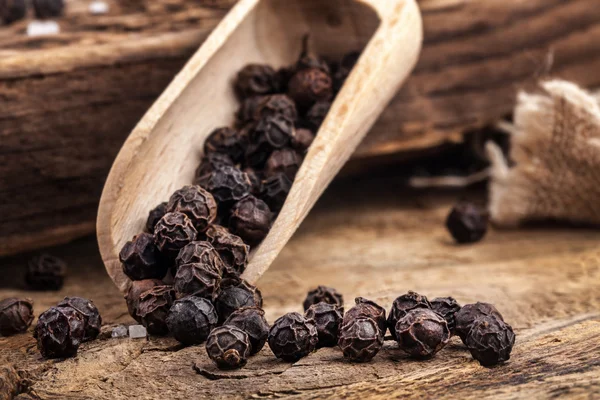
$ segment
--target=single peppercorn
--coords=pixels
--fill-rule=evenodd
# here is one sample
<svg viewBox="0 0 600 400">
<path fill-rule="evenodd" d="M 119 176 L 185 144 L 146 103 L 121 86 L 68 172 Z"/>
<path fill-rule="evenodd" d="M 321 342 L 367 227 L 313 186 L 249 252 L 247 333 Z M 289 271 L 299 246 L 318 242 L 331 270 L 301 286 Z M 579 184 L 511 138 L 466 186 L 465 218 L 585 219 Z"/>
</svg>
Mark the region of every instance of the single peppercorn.
<svg viewBox="0 0 600 400">
<path fill-rule="evenodd" d="M 294 150 L 289 148 L 283 148 L 285 149 L 276 150 L 271 154 L 266 163 L 264 172 L 267 177 L 275 176 L 280 173 L 284 174 L 290 181 L 293 181 L 303 161 L 301 156 Z"/>
<path fill-rule="evenodd" d="M 343 317 L 342 313 L 343 309 L 336 305 L 321 302 L 312 305 L 306 310 L 305 315 L 306 319 L 314 321 L 318 335 L 318 343 L 317 347 L 331 347 L 336 345 L 338 341 L 338 334 L 342 323 Z"/>
<path fill-rule="evenodd" d="M 294 122 L 290 119 L 281 114 L 277 114 L 272 116 L 266 116 L 260 119 L 256 124 L 249 126 L 248 131 L 249 138 L 251 143 L 248 147 L 246 154 L 246 163 L 252 167 L 260 166 L 259 162 L 249 163 L 254 160 L 250 157 L 252 156 L 258 159 L 257 152 L 268 153 L 270 150 L 283 148 L 289 145 L 295 136 L 296 132 Z"/>
<path fill-rule="evenodd" d="M 269 117 L 281 116 L 293 123 L 298 119 L 298 115 L 295 103 L 294 103 L 293 99 L 286 95 L 282 94 L 278 94 L 269 96 L 262 97 L 253 119 L 254 121 L 258 121 L 264 118 Z"/>
<path fill-rule="evenodd" d="M 320 128 L 328 113 L 332 105 L 331 101 L 319 101 L 312 106 L 307 112 L 304 119 L 304 122 L 312 131 L 317 132 Z"/>
<path fill-rule="evenodd" d="M 148 233 L 153 233 L 156 225 L 161 218 L 166 214 L 167 202 L 162 202 L 157 206 L 149 212 L 146 224 L 146 229 Z"/>
<path fill-rule="evenodd" d="M 464 343 L 469 332 L 475 320 L 480 317 L 487 316 L 495 317 L 501 321 L 505 321 L 503 317 L 493 304 L 478 302 L 473 304 L 468 304 L 462 307 L 455 315 L 455 333 L 461 338 Z"/>
<path fill-rule="evenodd" d="M 48 358 L 56 358 L 71 357 L 75 355 L 85 335 L 85 323 L 81 314 L 71 307 L 52 307 L 39 316 L 34 335 L 37 341 L 37 346 L 43 357 Z"/>
<path fill-rule="evenodd" d="M 302 113 L 307 111 L 318 101 L 325 101 L 330 100 L 333 94 L 333 85 L 330 75 L 322 70 L 317 68 L 309 68 L 307 69 L 302 69 L 295 73 L 289 82 L 287 94 L 295 101 L 297 109 Z"/>
<path fill-rule="evenodd" d="M 137 311 L 141 294 L 151 289 L 156 286 L 161 286 L 165 284 L 161 280 L 153 279 L 146 279 L 148 280 L 133 281 L 125 297 L 126 302 L 130 316 L 132 316 L 136 321 L 141 322 L 141 318 L 137 315 Z"/>
<path fill-rule="evenodd" d="M 343 324 L 340 329 L 338 344 L 342 351 L 345 358 L 357 362 L 366 362 L 371 360 L 379 351 L 383 345 L 383 337 L 377 324 L 373 319 L 364 316 L 347 319 L 345 315 Z"/>
<path fill-rule="evenodd" d="M 244 307 L 235 311 L 225 320 L 224 325 L 227 326 L 234 326 L 247 333 L 251 344 L 250 356 L 259 352 L 264 346 L 267 340 L 269 332 L 269 326 L 264 316 L 264 311 L 257 307 Z"/>
<path fill-rule="evenodd" d="M 262 191 L 262 173 L 259 172 L 252 168 L 248 167 L 243 170 L 248 176 L 250 180 L 252 188 L 251 190 L 251 194 L 255 196 L 259 195 Z"/>
<path fill-rule="evenodd" d="M 235 129 L 227 127 L 222 127 L 214 130 L 207 138 L 204 144 L 204 148 L 205 154 L 215 153 L 224 154 L 230 157 L 233 162 L 236 163 L 242 161 L 245 154 L 248 143 L 248 139 L 245 134 Z"/>
<path fill-rule="evenodd" d="M 213 267 L 216 271 L 221 272 L 224 268 L 223 262 L 218 253 L 210 242 L 206 241 L 195 241 L 188 244 L 181 249 L 175 261 L 176 266 L 179 267 L 186 264 L 195 263 L 207 264 Z"/>
<path fill-rule="evenodd" d="M 270 209 L 265 202 L 251 195 L 236 203 L 232 208 L 229 223 L 229 227 L 232 233 L 242 238 L 243 241 L 251 246 L 256 246 L 264 239 L 270 230 L 272 214 Z"/>
<path fill-rule="evenodd" d="M 262 105 L 266 100 L 270 96 L 253 96 L 246 99 L 242 101 L 241 105 L 236 114 L 236 125 L 238 128 L 242 128 L 250 123 L 258 121 L 260 118 L 260 113 L 259 111 Z"/>
<path fill-rule="evenodd" d="M 315 138 L 315 134 L 311 130 L 303 128 L 298 128 L 291 144 L 294 149 L 302 154 L 306 153 L 309 148 L 313 142 Z"/>
<path fill-rule="evenodd" d="M 186 345 L 200 344 L 206 340 L 211 331 L 216 325 L 218 321 L 218 317 L 215 309 L 212 303 L 207 299 L 195 296 L 190 296 L 174 301 L 167 315 L 166 322 L 169 331 L 174 337 L 178 341 Z"/>
<path fill-rule="evenodd" d="M 421 295 L 410 290 L 409 292 L 396 298 L 393 303 L 388 316 L 387 325 L 393 338 L 396 340 L 396 335 L 395 328 L 397 321 L 406 315 L 408 311 L 415 309 L 430 309 L 431 305 L 426 296 Z"/>
<path fill-rule="evenodd" d="M 252 96 L 265 95 L 276 93 L 280 90 L 280 80 L 276 71 L 270 65 L 256 64 L 249 64 L 239 71 L 234 86 L 236 93 L 241 99 L 244 99 Z"/>
<path fill-rule="evenodd" d="M 221 326 L 211 331 L 206 343 L 206 350 L 208 355 L 220 369 L 235 369 L 243 367 L 247 362 L 251 350 L 251 346 L 249 338 L 247 334 L 239 328 L 232 326 Z"/>
<path fill-rule="evenodd" d="M 515 336 L 512 327 L 503 321 L 493 316 L 481 316 L 475 320 L 466 338 L 465 343 L 474 358 L 479 361 L 481 365 L 487 367 L 495 365 L 510 359 L 510 355 L 515 342 Z"/>
<path fill-rule="evenodd" d="M 454 335 L 456 326 L 455 315 L 461 308 L 460 304 L 452 297 L 440 297 L 432 300 L 430 304 L 432 309 L 446 320 L 449 329 L 452 335 Z"/>
<path fill-rule="evenodd" d="M 263 192 L 260 198 L 268 205 L 270 210 L 277 212 L 281 210 L 290 191 L 293 183 L 284 173 L 278 173 L 266 179 L 263 184 Z"/>
<path fill-rule="evenodd" d="M 219 318 L 219 322 L 222 323 L 234 312 L 239 309 L 246 307 L 257 307 L 261 308 L 263 302 L 261 292 L 254 286 L 240 279 L 229 279 L 224 282 L 214 302 Z"/>
<path fill-rule="evenodd" d="M 275 321 L 269 332 L 268 341 L 270 348 L 276 357 L 289 362 L 294 362 L 314 351 L 318 342 L 318 334 L 314 321 L 308 319 L 296 312 L 292 312 L 284 315 Z"/>
<path fill-rule="evenodd" d="M 132 280 L 157 279 L 161 279 L 166 275 L 169 265 L 164 260 L 155 244 L 153 235 L 146 233 L 141 233 L 125 244 L 119 254 L 119 258 L 122 264 L 123 272 Z"/>
<path fill-rule="evenodd" d="M 27 4 L 26 0 L 0 0 L 0 19 L 7 25 L 24 18 L 26 16 L 28 4 Z"/>
<path fill-rule="evenodd" d="M 189 244 L 181 250 L 175 262 L 177 268 L 174 280 L 174 286 L 178 299 L 187 295 L 193 295 L 211 299 L 215 296 L 219 288 L 222 272 L 226 268 L 218 253 L 210 243 L 205 241 L 197 241 Z"/>
<path fill-rule="evenodd" d="M 31 324 L 34 318 L 33 313 L 33 303 L 31 299 L 8 298 L 0 301 L 0 335 L 7 336 L 25 332 Z"/>
<path fill-rule="evenodd" d="M 213 223 L 217 215 L 217 204 L 212 194 L 207 191 L 200 186 L 196 185 L 188 185 L 174 192 L 170 198 L 167 207 L 167 212 L 179 212 L 185 214 L 191 221 L 198 233 L 202 233 L 207 229 L 209 225 Z"/>
<path fill-rule="evenodd" d="M 358 296 L 355 300 L 356 305 L 346 312 L 344 316 L 344 323 L 353 319 L 364 317 L 369 318 L 376 322 L 377 325 L 380 332 L 381 337 L 384 337 L 387 329 L 385 309 L 372 301 Z"/>
<path fill-rule="evenodd" d="M 447 218 L 446 223 L 446 227 L 457 242 L 462 244 L 467 243 L 472 243 L 480 241 L 486 235 L 488 224 L 488 214 L 472 203 L 462 202 L 454 206 Z"/>
<path fill-rule="evenodd" d="M 178 254 L 181 248 L 196 240 L 197 232 L 192 222 L 185 214 L 177 212 L 166 213 L 156 225 L 154 233 L 154 241 L 160 252 L 165 256 L 174 259 Z"/>
<path fill-rule="evenodd" d="M 172 286 L 162 285 L 164 286 L 156 286 L 142 293 L 140 296 L 137 309 L 137 315 L 142 323 L 147 329 L 149 333 L 157 335 L 167 335 L 168 329 L 166 322 L 166 318 L 175 298 L 175 293 Z"/>
<path fill-rule="evenodd" d="M 308 292 L 306 297 L 303 303 L 303 307 L 306 312 L 310 306 L 322 302 L 338 306 L 343 314 L 343 296 L 335 289 L 330 287 L 319 285 L 318 287 Z"/>
<path fill-rule="evenodd" d="M 81 317 L 84 322 L 84 333 L 83 342 L 96 339 L 100 332 L 102 324 L 102 318 L 97 308 L 91 300 L 79 297 L 65 297 L 62 301 L 58 303 L 57 307 L 70 307 L 80 314 Z"/>
<path fill-rule="evenodd" d="M 231 206 L 236 202 L 249 195 L 252 188 L 251 182 L 246 174 L 236 167 L 225 166 L 203 177 L 199 180 L 199 184 L 213 195 L 215 200 L 219 203 L 219 206 Z"/>
<path fill-rule="evenodd" d="M 235 165 L 232 159 L 228 155 L 219 153 L 209 153 L 204 155 L 198 167 L 195 172 L 195 176 L 194 183 L 197 184 L 203 177 L 208 175 L 213 172 L 225 166 L 234 167 Z"/>
<path fill-rule="evenodd" d="M 408 311 L 403 317 L 398 320 L 395 329 L 396 336 L 400 349 L 415 358 L 427 358 L 432 356 L 440 350 L 449 342 L 450 334 L 446 321 L 439 315 L 430 309 L 423 309 L 418 308 Z"/>
<path fill-rule="evenodd" d="M 41 19 L 45 19 L 57 17 L 62 16 L 65 7 L 64 0 L 34 0 L 32 1 L 36 18 Z"/>
<path fill-rule="evenodd" d="M 250 249 L 239 236 L 233 234 L 227 229 L 218 225 L 211 225 L 205 233 L 208 243 L 209 241 L 218 253 L 224 264 L 223 276 L 228 276 L 232 275 L 237 276 L 241 275 L 244 271 L 248 262 L 248 258 Z"/>
<path fill-rule="evenodd" d="M 61 289 L 64 283 L 67 267 L 66 263 L 57 257 L 46 254 L 42 254 L 31 259 L 28 264 L 28 267 L 25 278 L 26 283 L 29 288 L 35 290 L 49 290 L 56 291 Z"/>
<path fill-rule="evenodd" d="M 334 92 L 336 93 L 340 91 L 347 78 L 357 62 L 360 56 L 360 52 L 354 51 L 344 55 L 339 65 L 333 75 L 333 84 Z"/>
</svg>

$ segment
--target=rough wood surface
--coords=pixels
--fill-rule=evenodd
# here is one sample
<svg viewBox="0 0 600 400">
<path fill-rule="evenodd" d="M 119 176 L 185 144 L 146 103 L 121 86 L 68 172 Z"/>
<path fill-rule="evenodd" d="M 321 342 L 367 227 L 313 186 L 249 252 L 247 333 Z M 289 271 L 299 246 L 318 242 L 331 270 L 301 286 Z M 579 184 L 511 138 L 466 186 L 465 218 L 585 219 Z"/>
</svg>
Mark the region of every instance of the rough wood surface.
<svg viewBox="0 0 600 400">
<path fill-rule="evenodd" d="M 552 226 L 533 227 L 517 231 L 492 231 L 481 243 L 469 246 L 454 245 L 442 225 L 450 204 L 466 193 L 413 192 L 401 189 L 401 181 L 393 178 L 353 179 L 334 184 L 310 214 L 305 223 L 258 284 L 263 293 L 269 323 L 285 312 L 301 310 L 301 303 L 307 290 L 319 284 L 333 285 L 342 292 L 348 305 L 356 295 L 372 298 L 388 308 L 395 297 L 411 289 L 430 296 L 454 295 L 462 304 L 479 300 L 495 303 L 516 332 L 517 342 L 510 362 L 488 370 L 475 362 L 457 339 L 430 361 L 409 361 L 390 340 L 371 363 L 353 364 L 344 361 L 337 349 L 322 349 L 293 364 L 276 361 L 267 347 L 241 371 L 227 372 L 217 371 L 207 359 L 203 346 L 182 348 L 171 338 L 143 340 L 109 339 L 111 328 L 120 323 L 132 323 L 120 294 L 106 274 L 91 238 L 52 250 L 68 259 L 72 273 L 64 289 L 57 293 L 31 293 L 8 287 L 19 280 L 18 266 L 26 260 L 25 255 L 3 260 L 0 272 L 5 278 L 0 297 L 23 295 L 34 297 L 37 314 L 67 295 L 89 296 L 98 306 L 105 320 L 101 339 L 82 345 L 78 357 L 63 361 L 42 361 L 29 333 L 0 340 L 0 388 L 5 392 L 19 386 L 22 399 L 216 398 L 408 398 L 505 399 L 524 398 L 597 398 L 600 394 L 600 270 L 599 231 Z M 478 193 L 467 193 L 467 197 L 477 198 Z"/>
<path fill-rule="evenodd" d="M 86 1 L 70 1 L 71 13 L 60 22 L 64 33 L 52 38 L 25 38 L 25 21 L 0 31 L 0 254 L 9 254 L 38 245 L 62 242 L 92 231 L 97 204 L 106 174 L 124 139 L 151 104 L 235 1 L 231 0 L 202 0 L 110 1 L 112 13 L 105 16 L 89 16 Z M 539 78 L 555 76 L 573 80 L 587 87 L 600 86 L 600 9 L 594 0 L 477 0 L 420 0 L 425 29 L 425 46 L 416 71 L 355 154 L 354 167 L 386 154 L 407 153 L 460 139 L 461 131 L 493 121 L 511 112 L 516 91 L 530 85 Z M 331 13 L 323 16 L 336 24 L 336 11 L 332 9 Z"/>
</svg>

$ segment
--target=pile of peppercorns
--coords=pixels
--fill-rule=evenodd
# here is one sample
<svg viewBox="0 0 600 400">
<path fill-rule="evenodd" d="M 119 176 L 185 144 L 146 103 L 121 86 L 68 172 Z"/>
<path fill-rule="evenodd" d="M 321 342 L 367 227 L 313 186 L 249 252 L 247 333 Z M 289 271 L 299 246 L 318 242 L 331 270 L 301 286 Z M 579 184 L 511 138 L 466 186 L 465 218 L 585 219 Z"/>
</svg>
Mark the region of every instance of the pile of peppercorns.
<svg viewBox="0 0 600 400">
<path fill-rule="evenodd" d="M 26 16 L 28 11 L 30 2 L 27 0 L 0 0 L 0 18 L 3 23 L 7 25 L 22 19 Z M 43 19 L 58 17 L 62 15 L 65 7 L 64 0 L 31 0 L 34 12 L 36 18 Z"/>
</svg>

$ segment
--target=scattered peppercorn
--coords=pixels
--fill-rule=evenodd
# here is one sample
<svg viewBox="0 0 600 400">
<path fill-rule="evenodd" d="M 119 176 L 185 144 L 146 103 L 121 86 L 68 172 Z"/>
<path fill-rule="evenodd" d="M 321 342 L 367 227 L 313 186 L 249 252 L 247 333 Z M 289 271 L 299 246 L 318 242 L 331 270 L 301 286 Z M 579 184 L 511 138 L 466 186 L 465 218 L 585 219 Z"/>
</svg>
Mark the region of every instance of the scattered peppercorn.
<svg viewBox="0 0 600 400">
<path fill-rule="evenodd" d="M 480 317 L 487 316 L 495 317 L 501 321 L 504 321 L 503 317 L 493 304 L 478 302 L 473 304 L 468 304 L 462 307 L 455 315 L 455 333 L 461 338 L 464 343 L 471 328 L 476 319 Z"/>
<path fill-rule="evenodd" d="M 332 104 L 331 101 L 317 101 L 308 111 L 305 116 L 304 120 L 310 129 L 315 132 L 319 130 L 331 107 Z"/>
<path fill-rule="evenodd" d="M 280 173 L 284 174 L 290 181 L 293 181 L 302 163 L 302 158 L 295 150 L 288 148 L 283 148 L 285 149 L 276 150 L 271 154 L 266 163 L 265 170 L 264 170 L 267 177 L 271 177 Z"/>
<path fill-rule="evenodd" d="M 264 311 L 257 307 L 244 307 L 235 311 L 225 320 L 224 325 L 227 326 L 234 326 L 242 330 L 248 335 L 251 345 L 250 355 L 253 355 L 259 352 L 264 346 L 267 340 L 269 332 L 269 326 L 264 316 Z"/>
<path fill-rule="evenodd" d="M 363 316 L 355 318 L 347 318 L 347 313 L 340 330 L 338 344 L 342 351 L 344 356 L 352 361 L 359 362 L 366 362 L 371 360 L 379 351 L 383 344 L 383 337 L 377 324 L 373 319 Z"/>
<path fill-rule="evenodd" d="M 421 295 L 410 290 L 409 292 L 396 298 L 393 303 L 388 316 L 387 325 L 392 336 L 396 341 L 396 333 L 395 328 L 398 320 L 405 316 L 408 311 L 415 309 L 430 309 L 431 305 L 426 296 Z"/>
<path fill-rule="evenodd" d="M 148 233 L 141 233 L 125 244 L 119 254 L 119 258 L 122 264 L 123 272 L 132 280 L 157 279 L 162 279 L 166 274 L 169 266 L 162 257 L 154 242 L 154 236 Z"/>
<path fill-rule="evenodd" d="M 24 18 L 27 12 L 28 5 L 26 0 L 0 0 L 0 18 L 3 22 L 3 23 L 8 25 L 14 22 Z"/>
<path fill-rule="evenodd" d="M 225 325 L 214 329 L 208 337 L 206 344 L 206 350 L 208 355 L 220 369 L 235 369 L 243 367 L 247 362 L 251 349 L 250 341 L 248 335 L 240 329 L 234 326 L 229 326 Z"/>
<path fill-rule="evenodd" d="M 285 361 L 292 362 L 296 361 L 314 351 L 318 342 L 318 333 L 314 322 L 307 319 L 297 312 L 292 312 L 284 315 L 275 321 L 269 332 L 268 341 L 270 347 L 275 356 Z"/>
<path fill-rule="evenodd" d="M 266 179 L 263 184 L 263 192 L 261 196 L 262 200 L 269 206 L 270 210 L 277 212 L 281 210 L 290 191 L 292 186 L 292 182 L 284 173 L 278 173 Z"/>
<path fill-rule="evenodd" d="M 441 298 L 436 298 L 431 301 L 431 308 L 437 313 L 445 319 L 448 325 L 451 335 L 455 334 L 456 321 L 455 320 L 455 315 L 461 308 L 460 304 L 452 297 L 439 297 Z"/>
<path fill-rule="evenodd" d="M 242 161 L 248 144 L 246 135 L 233 128 L 223 127 L 214 130 L 207 138 L 204 144 L 204 148 L 205 154 L 215 153 L 224 154 L 230 157 L 235 163 Z"/>
<path fill-rule="evenodd" d="M 26 283 L 29 288 L 35 290 L 49 290 L 56 291 L 61 289 L 64 283 L 67 266 L 64 261 L 56 257 L 46 254 L 42 254 L 31 259 L 28 264 L 28 267 L 25 278 Z"/>
<path fill-rule="evenodd" d="M 224 322 L 234 311 L 244 307 L 262 307 L 262 294 L 257 288 L 245 281 L 241 280 L 230 279 L 223 284 L 221 289 L 215 300 L 215 305 L 219 318 L 220 323 Z"/>
<path fill-rule="evenodd" d="M 303 303 L 303 307 L 306 312 L 310 306 L 322 302 L 338 306 L 343 314 L 343 297 L 336 289 L 329 287 L 320 285 L 316 288 L 308 292 L 306 297 Z"/>
<path fill-rule="evenodd" d="M 217 215 L 217 204 L 212 194 L 201 187 L 197 185 L 188 185 L 174 192 L 170 198 L 167 207 L 167 212 L 179 212 L 185 214 L 191 221 L 197 232 L 201 233 L 205 231 L 209 225 L 213 223 Z"/>
<path fill-rule="evenodd" d="M 140 296 L 137 308 L 137 315 L 142 323 L 147 329 L 149 333 L 157 335 L 165 335 L 169 332 L 166 323 L 166 318 L 175 298 L 175 293 L 172 286 L 162 285 L 164 286 L 156 286 L 142 293 Z"/>
<path fill-rule="evenodd" d="M 152 233 L 154 232 L 154 229 L 159 220 L 166 214 L 167 202 L 162 202 L 157 206 L 149 212 L 146 224 L 146 228 L 147 232 Z"/>
<path fill-rule="evenodd" d="M 152 279 L 146 279 L 148 280 L 133 281 L 125 297 L 126 302 L 130 316 L 132 316 L 136 321 L 141 322 L 141 318 L 138 316 L 137 311 L 141 294 L 151 289 L 156 286 L 162 286 L 163 284 L 162 280 Z"/>
<path fill-rule="evenodd" d="M 156 245 L 163 255 L 173 259 L 177 256 L 180 250 L 188 244 L 196 240 L 197 232 L 192 222 L 185 214 L 177 212 L 166 213 L 156 225 L 154 233 L 154 240 Z"/>
<path fill-rule="evenodd" d="M 58 303 L 57 307 L 69 307 L 73 309 L 78 313 L 79 313 L 84 323 L 84 333 L 83 342 L 96 339 L 100 332 L 102 324 L 102 318 L 97 308 L 91 300 L 79 297 L 65 297 L 62 301 Z"/>
<path fill-rule="evenodd" d="M 76 355 L 78 349 L 85 336 L 85 323 L 81 314 L 71 307 L 52 307 L 39 316 L 34 335 L 37 341 L 37 346 L 43 357 L 48 358 L 56 358 L 71 357 Z"/>
<path fill-rule="evenodd" d="M 212 245 L 218 253 L 224 264 L 223 276 L 240 276 L 244 271 L 248 262 L 248 258 L 250 249 L 239 236 L 233 234 L 227 229 L 218 225 L 211 225 L 207 230 L 205 234 L 207 239 Z"/>
<path fill-rule="evenodd" d="M 33 303 L 31 299 L 8 298 L 0 301 L 0 335 L 7 336 L 25 332 L 31 324 L 34 318 L 33 313 Z"/>
<path fill-rule="evenodd" d="M 422 308 L 415 308 L 408 311 L 403 317 L 399 319 L 395 327 L 396 337 L 399 344 L 399 348 L 411 356 L 417 358 L 427 358 L 432 356 L 440 350 L 449 342 L 450 334 L 446 321 L 439 315 L 430 309 Z"/>
<path fill-rule="evenodd" d="M 488 315 L 477 318 L 473 323 L 469 332 L 466 337 L 465 344 L 475 359 L 479 361 L 481 365 L 487 367 L 495 365 L 508 360 L 515 342 L 515 336 L 511 326 L 495 316 Z"/>
<path fill-rule="evenodd" d="M 167 315 L 166 322 L 169 332 L 173 335 L 176 340 L 186 345 L 200 344 L 206 340 L 212 330 L 216 325 L 218 321 L 218 317 L 215 309 L 212 303 L 207 299 L 195 296 L 190 296 L 174 301 Z"/>
<path fill-rule="evenodd" d="M 236 202 L 249 195 L 252 188 L 251 182 L 246 174 L 236 167 L 225 166 L 199 179 L 199 184 L 211 193 L 220 206 L 231 206 Z"/>
<path fill-rule="evenodd" d="M 61 16 L 63 14 L 65 5 L 63 0 L 32 0 L 33 5 L 36 18 L 41 19 L 45 19 L 57 17 Z"/>
<path fill-rule="evenodd" d="M 317 347 L 331 347 L 336 345 L 338 341 L 338 334 L 342 324 L 343 316 L 342 314 L 343 310 L 340 306 L 323 302 L 311 305 L 305 312 L 305 319 L 314 321 L 318 335 L 318 343 Z"/>
<path fill-rule="evenodd" d="M 298 128 L 291 144 L 293 148 L 302 154 L 306 153 L 308 149 L 311 145 L 315 138 L 315 134 L 311 130 L 303 128 Z"/>
<path fill-rule="evenodd" d="M 268 233 L 271 226 L 271 222 L 272 214 L 270 209 L 265 202 L 251 195 L 247 197 L 235 204 L 231 211 L 231 215 L 229 221 L 229 227 L 232 233 L 242 238 L 243 241 L 251 246 L 254 246 L 260 243 Z"/>
<path fill-rule="evenodd" d="M 454 206 L 447 218 L 446 223 L 447 228 L 457 243 L 472 243 L 480 241 L 485 235 L 487 231 L 488 221 L 488 217 L 487 213 L 479 209 L 475 204 L 467 202 L 461 202 Z"/>
<path fill-rule="evenodd" d="M 355 300 L 356 305 L 346 312 L 344 319 L 344 323 L 352 319 L 363 317 L 369 318 L 376 322 L 381 336 L 383 338 L 387 329 L 385 309 L 372 301 L 358 296 Z"/>
<path fill-rule="evenodd" d="M 238 74 L 235 84 L 235 90 L 239 97 L 243 99 L 253 96 L 272 94 L 279 92 L 280 88 L 280 80 L 276 71 L 270 65 L 254 64 L 249 64 L 242 69 Z"/>
</svg>

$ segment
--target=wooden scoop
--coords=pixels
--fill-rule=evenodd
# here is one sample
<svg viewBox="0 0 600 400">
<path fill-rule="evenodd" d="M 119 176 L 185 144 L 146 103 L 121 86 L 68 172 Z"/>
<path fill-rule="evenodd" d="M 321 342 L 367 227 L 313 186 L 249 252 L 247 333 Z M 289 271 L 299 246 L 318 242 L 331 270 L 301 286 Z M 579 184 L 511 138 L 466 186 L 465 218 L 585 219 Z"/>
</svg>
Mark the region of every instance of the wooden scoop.
<svg viewBox="0 0 600 400">
<path fill-rule="evenodd" d="M 204 141 L 214 128 L 231 125 L 239 104 L 232 91 L 232 82 L 238 71 L 248 63 L 265 63 L 278 67 L 292 64 L 300 53 L 303 36 L 310 34 L 313 52 L 336 60 L 349 51 L 364 49 L 360 58 L 336 99 L 304 161 L 282 210 L 265 240 L 254 251 L 243 277 L 253 283 L 265 272 L 302 221 L 326 187 L 347 160 L 415 65 L 422 41 L 422 28 L 419 10 L 414 0 L 240 0 L 219 25 L 147 113 L 130 135 L 117 156 L 106 182 L 100 203 L 97 224 L 99 247 L 108 273 L 123 293 L 128 289 L 130 281 L 123 273 L 118 257 L 121 247 L 136 234 L 142 231 L 149 211 L 181 187 L 192 182 Z"/>
</svg>

